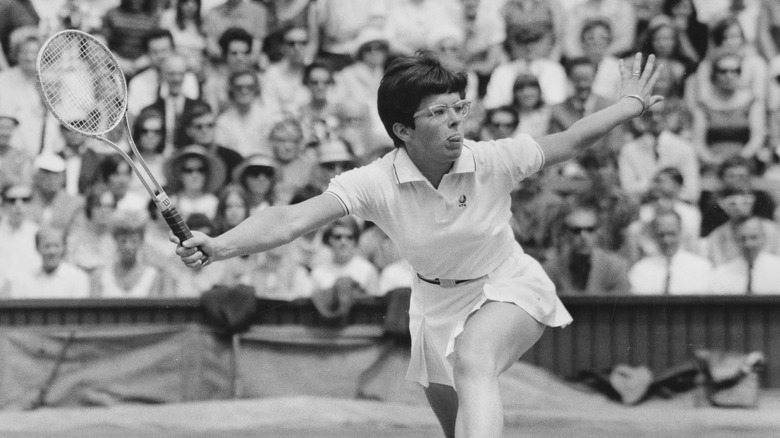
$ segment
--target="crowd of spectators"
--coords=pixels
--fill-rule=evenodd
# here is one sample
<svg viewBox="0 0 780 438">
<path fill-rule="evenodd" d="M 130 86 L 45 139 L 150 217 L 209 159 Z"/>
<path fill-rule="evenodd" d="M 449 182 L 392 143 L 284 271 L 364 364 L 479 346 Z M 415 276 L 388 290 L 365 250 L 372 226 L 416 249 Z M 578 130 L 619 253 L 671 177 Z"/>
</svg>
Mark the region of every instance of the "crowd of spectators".
<svg viewBox="0 0 780 438">
<path fill-rule="evenodd" d="M 382 296 L 392 289 L 411 286 L 414 274 L 384 233 L 370 223 L 348 217 L 272 251 L 187 270 L 175 256 L 166 225 L 131 167 L 111 147 L 60 128 L 39 97 L 35 76 L 36 55 L 46 37 L 63 28 L 77 28 L 101 38 L 117 57 L 128 81 L 128 108 L 132 137 L 152 173 L 162 183 L 190 227 L 215 236 L 262 208 L 299 202 L 324 191 L 332 177 L 394 150 L 376 109 L 376 93 L 385 67 L 392 58 L 422 49 L 433 50 L 448 67 L 467 72 L 471 113 L 466 122 L 467 138 L 489 141 L 526 132 L 535 137 L 565 130 L 582 117 L 609 105 L 619 97 L 619 61 L 639 51 L 657 56 L 663 64 L 656 91 L 666 100 L 608 135 L 578 160 L 530 177 L 513 193 L 512 229 L 525 250 L 540 260 L 562 294 L 637 294 L 780 293 L 780 229 L 777 191 L 757 186 L 780 181 L 780 2 L 769 0 L 0 0 L 0 296 L 14 298 L 148 297 L 195 297 L 216 286 L 250 285 L 258 296 L 286 300 L 311 297 L 322 314 L 335 315 L 357 295 Z M 121 125 L 109 137 L 125 149 L 129 140 Z"/>
</svg>

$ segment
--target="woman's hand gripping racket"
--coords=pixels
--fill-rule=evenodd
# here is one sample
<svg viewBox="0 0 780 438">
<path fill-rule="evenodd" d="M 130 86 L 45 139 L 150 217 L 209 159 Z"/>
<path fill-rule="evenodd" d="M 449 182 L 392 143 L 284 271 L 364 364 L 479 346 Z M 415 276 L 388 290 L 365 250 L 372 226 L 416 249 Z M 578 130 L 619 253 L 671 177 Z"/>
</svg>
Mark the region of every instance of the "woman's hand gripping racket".
<svg viewBox="0 0 780 438">
<path fill-rule="evenodd" d="M 125 78 L 115 58 L 106 46 L 89 34 L 75 30 L 64 30 L 50 37 L 42 46 L 37 56 L 37 72 L 38 84 L 48 108 L 63 125 L 70 130 L 101 141 L 111 146 L 127 161 L 155 202 L 173 233 L 182 242 L 192 237 L 192 233 L 142 158 L 132 138 L 127 112 L 127 87 Z M 131 156 L 104 136 L 123 120 L 133 155 L 143 169 L 143 174 Z"/>
</svg>

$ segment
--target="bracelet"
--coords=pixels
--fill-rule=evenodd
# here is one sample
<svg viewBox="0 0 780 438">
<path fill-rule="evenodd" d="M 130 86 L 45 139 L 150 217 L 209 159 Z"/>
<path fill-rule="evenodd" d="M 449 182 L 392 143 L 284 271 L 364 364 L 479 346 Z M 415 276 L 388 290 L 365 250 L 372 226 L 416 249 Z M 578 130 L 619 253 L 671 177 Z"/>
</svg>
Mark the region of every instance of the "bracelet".
<svg viewBox="0 0 780 438">
<path fill-rule="evenodd" d="M 642 111 L 641 112 L 637 117 L 643 115 L 647 107 L 646 103 L 643 97 L 637 94 L 630 94 L 628 95 L 623 96 L 623 98 L 632 98 L 637 100 L 641 103 L 642 107 Z"/>
</svg>

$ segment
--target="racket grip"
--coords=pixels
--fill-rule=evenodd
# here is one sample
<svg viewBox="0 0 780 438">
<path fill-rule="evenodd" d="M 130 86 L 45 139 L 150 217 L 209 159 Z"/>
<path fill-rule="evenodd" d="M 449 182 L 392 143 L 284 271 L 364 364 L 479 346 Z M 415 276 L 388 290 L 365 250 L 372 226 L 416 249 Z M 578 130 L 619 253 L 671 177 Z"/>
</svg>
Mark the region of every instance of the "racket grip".
<svg viewBox="0 0 780 438">
<path fill-rule="evenodd" d="M 184 221 L 175 206 L 171 205 L 166 209 L 161 212 L 163 217 L 176 237 L 182 242 L 189 239 L 193 236 L 189 228 Z"/>
</svg>

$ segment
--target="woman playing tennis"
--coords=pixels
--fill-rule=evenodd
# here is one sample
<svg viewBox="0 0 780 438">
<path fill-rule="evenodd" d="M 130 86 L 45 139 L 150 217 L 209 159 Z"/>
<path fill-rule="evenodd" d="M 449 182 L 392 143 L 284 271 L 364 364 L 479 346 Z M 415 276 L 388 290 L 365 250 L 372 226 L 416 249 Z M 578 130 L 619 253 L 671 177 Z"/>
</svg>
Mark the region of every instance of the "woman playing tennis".
<svg viewBox="0 0 780 438">
<path fill-rule="evenodd" d="M 177 246 L 177 253 L 188 267 L 199 268 L 205 255 L 208 263 L 277 247 L 350 213 L 377 224 L 395 243 L 416 271 L 410 308 L 411 359 L 406 378 L 421 384 L 428 400 L 447 437 L 500 437 L 503 429 L 503 413 L 498 376 L 516 362 L 538 340 L 546 326 L 561 327 L 573 320 L 558 298 L 553 285 L 538 263 L 517 245 L 510 228 L 510 193 L 526 176 L 571 159 L 616 126 L 636 116 L 663 98 L 650 94 L 658 75 L 651 54 L 643 71 L 641 54 L 637 54 L 631 67 L 622 66 L 621 99 L 612 106 L 580 120 L 567 131 L 535 139 L 526 135 L 483 143 L 463 139 L 463 123 L 470 106 L 464 99 L 465 75 L 448 71 L 431 54 L 419 53 L 415 56 L 399 58 L 389 66 L 379 88 L 378 111 L 397 149 L 370 164 L 335 176 L 325 193 L 299 204 L 265 209 L 215 239 L 199 233 Z"/>
</svg>

